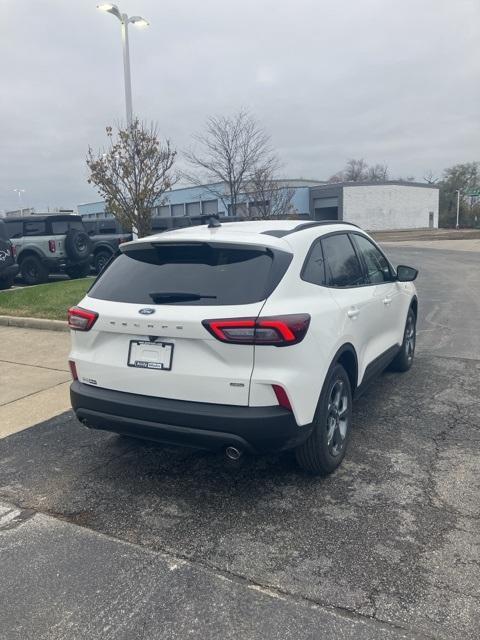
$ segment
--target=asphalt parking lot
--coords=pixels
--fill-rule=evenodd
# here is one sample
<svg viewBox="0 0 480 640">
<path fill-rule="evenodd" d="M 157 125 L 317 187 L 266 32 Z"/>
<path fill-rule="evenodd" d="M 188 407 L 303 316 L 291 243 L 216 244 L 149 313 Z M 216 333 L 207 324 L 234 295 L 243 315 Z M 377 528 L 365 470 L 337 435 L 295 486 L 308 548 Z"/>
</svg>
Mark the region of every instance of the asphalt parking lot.
<svg viewBox="0 0 480 640">
<path fill-rule="evenodd" d="M 11 640 L 63 638 L 243 638 L 284 639 L 323 638 L 477 638 L 480 625 L 480 340 L 480 259 L 478 253 L 389 247 L 393 261 L 419 267 L 420 316 L 416 363 L 408 374 L 385 373 L 355 405 L 353 438 L 343 467 L 327 479 L 312 478 L 297 470 L 292 454 L 246 459 L 231 466 L 219 454 L 171 449 L 84 429 L 69 412 L 0 441 L 0 639 Z"/>
</svg>

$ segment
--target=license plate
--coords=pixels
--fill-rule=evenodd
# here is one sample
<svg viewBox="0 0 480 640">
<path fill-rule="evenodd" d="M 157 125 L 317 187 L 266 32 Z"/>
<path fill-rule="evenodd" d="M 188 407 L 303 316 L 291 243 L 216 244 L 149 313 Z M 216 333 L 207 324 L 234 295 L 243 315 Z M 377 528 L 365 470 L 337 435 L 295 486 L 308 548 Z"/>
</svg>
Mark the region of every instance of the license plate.
<svg viewBox="0 0 480 640">
<path fill-rule="evenodd" d="M 135 340 L 130 341 L 128 360 L 128 366 L 137 368 L 163 370 L 171 370 L 174 344 L 169 343 Z"/>
</svg>

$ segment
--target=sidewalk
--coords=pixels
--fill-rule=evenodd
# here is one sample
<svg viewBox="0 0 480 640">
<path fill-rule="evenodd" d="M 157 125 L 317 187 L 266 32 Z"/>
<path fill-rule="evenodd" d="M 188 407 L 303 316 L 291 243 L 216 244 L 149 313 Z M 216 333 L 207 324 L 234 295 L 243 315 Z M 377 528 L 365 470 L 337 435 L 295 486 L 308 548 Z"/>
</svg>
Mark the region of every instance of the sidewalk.
<svg viewBox="0 0 480 640">
<path fill-rule="evenodd" d="M 0 438 L 22 430 L 64 412 L 70 408 L 69 394 L 70 374 L 67 360 L 70 341 L 69 333 L 10 327 L 0 327 Z"/>
</svg>

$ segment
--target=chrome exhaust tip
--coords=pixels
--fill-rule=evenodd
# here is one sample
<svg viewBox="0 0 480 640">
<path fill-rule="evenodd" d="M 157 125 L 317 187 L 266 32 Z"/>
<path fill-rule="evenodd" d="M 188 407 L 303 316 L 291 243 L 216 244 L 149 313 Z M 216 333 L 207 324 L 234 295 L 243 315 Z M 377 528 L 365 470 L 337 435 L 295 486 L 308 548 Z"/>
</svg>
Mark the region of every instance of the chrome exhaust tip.
<svg viewBox="0 0 480 640">
<path fill-rule="evenodd" d="M 239 460 L 242 455 L 243 452 L 235 447 L 231 446 L 230 446 L 225 449 L 225 451 L 226 457 L 231 460 Z"/>
</svg>

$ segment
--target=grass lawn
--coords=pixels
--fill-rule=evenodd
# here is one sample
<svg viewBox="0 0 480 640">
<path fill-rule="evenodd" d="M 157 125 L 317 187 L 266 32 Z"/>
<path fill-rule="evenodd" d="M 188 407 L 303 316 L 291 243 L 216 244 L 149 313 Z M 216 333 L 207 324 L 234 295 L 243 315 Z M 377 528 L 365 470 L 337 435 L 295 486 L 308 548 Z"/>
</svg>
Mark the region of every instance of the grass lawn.
<svg viewBox="0 0 480 640">
<path fill-rule="evenodd" d="M 68 308 L 78 303 L 84 296 L 93 281 L 92 277 L 75 280 L 68 280 L 18 289 L 0 292 L 0 315 L 45 318 L 59 320 L 66 320 Z"/>
</svg>

